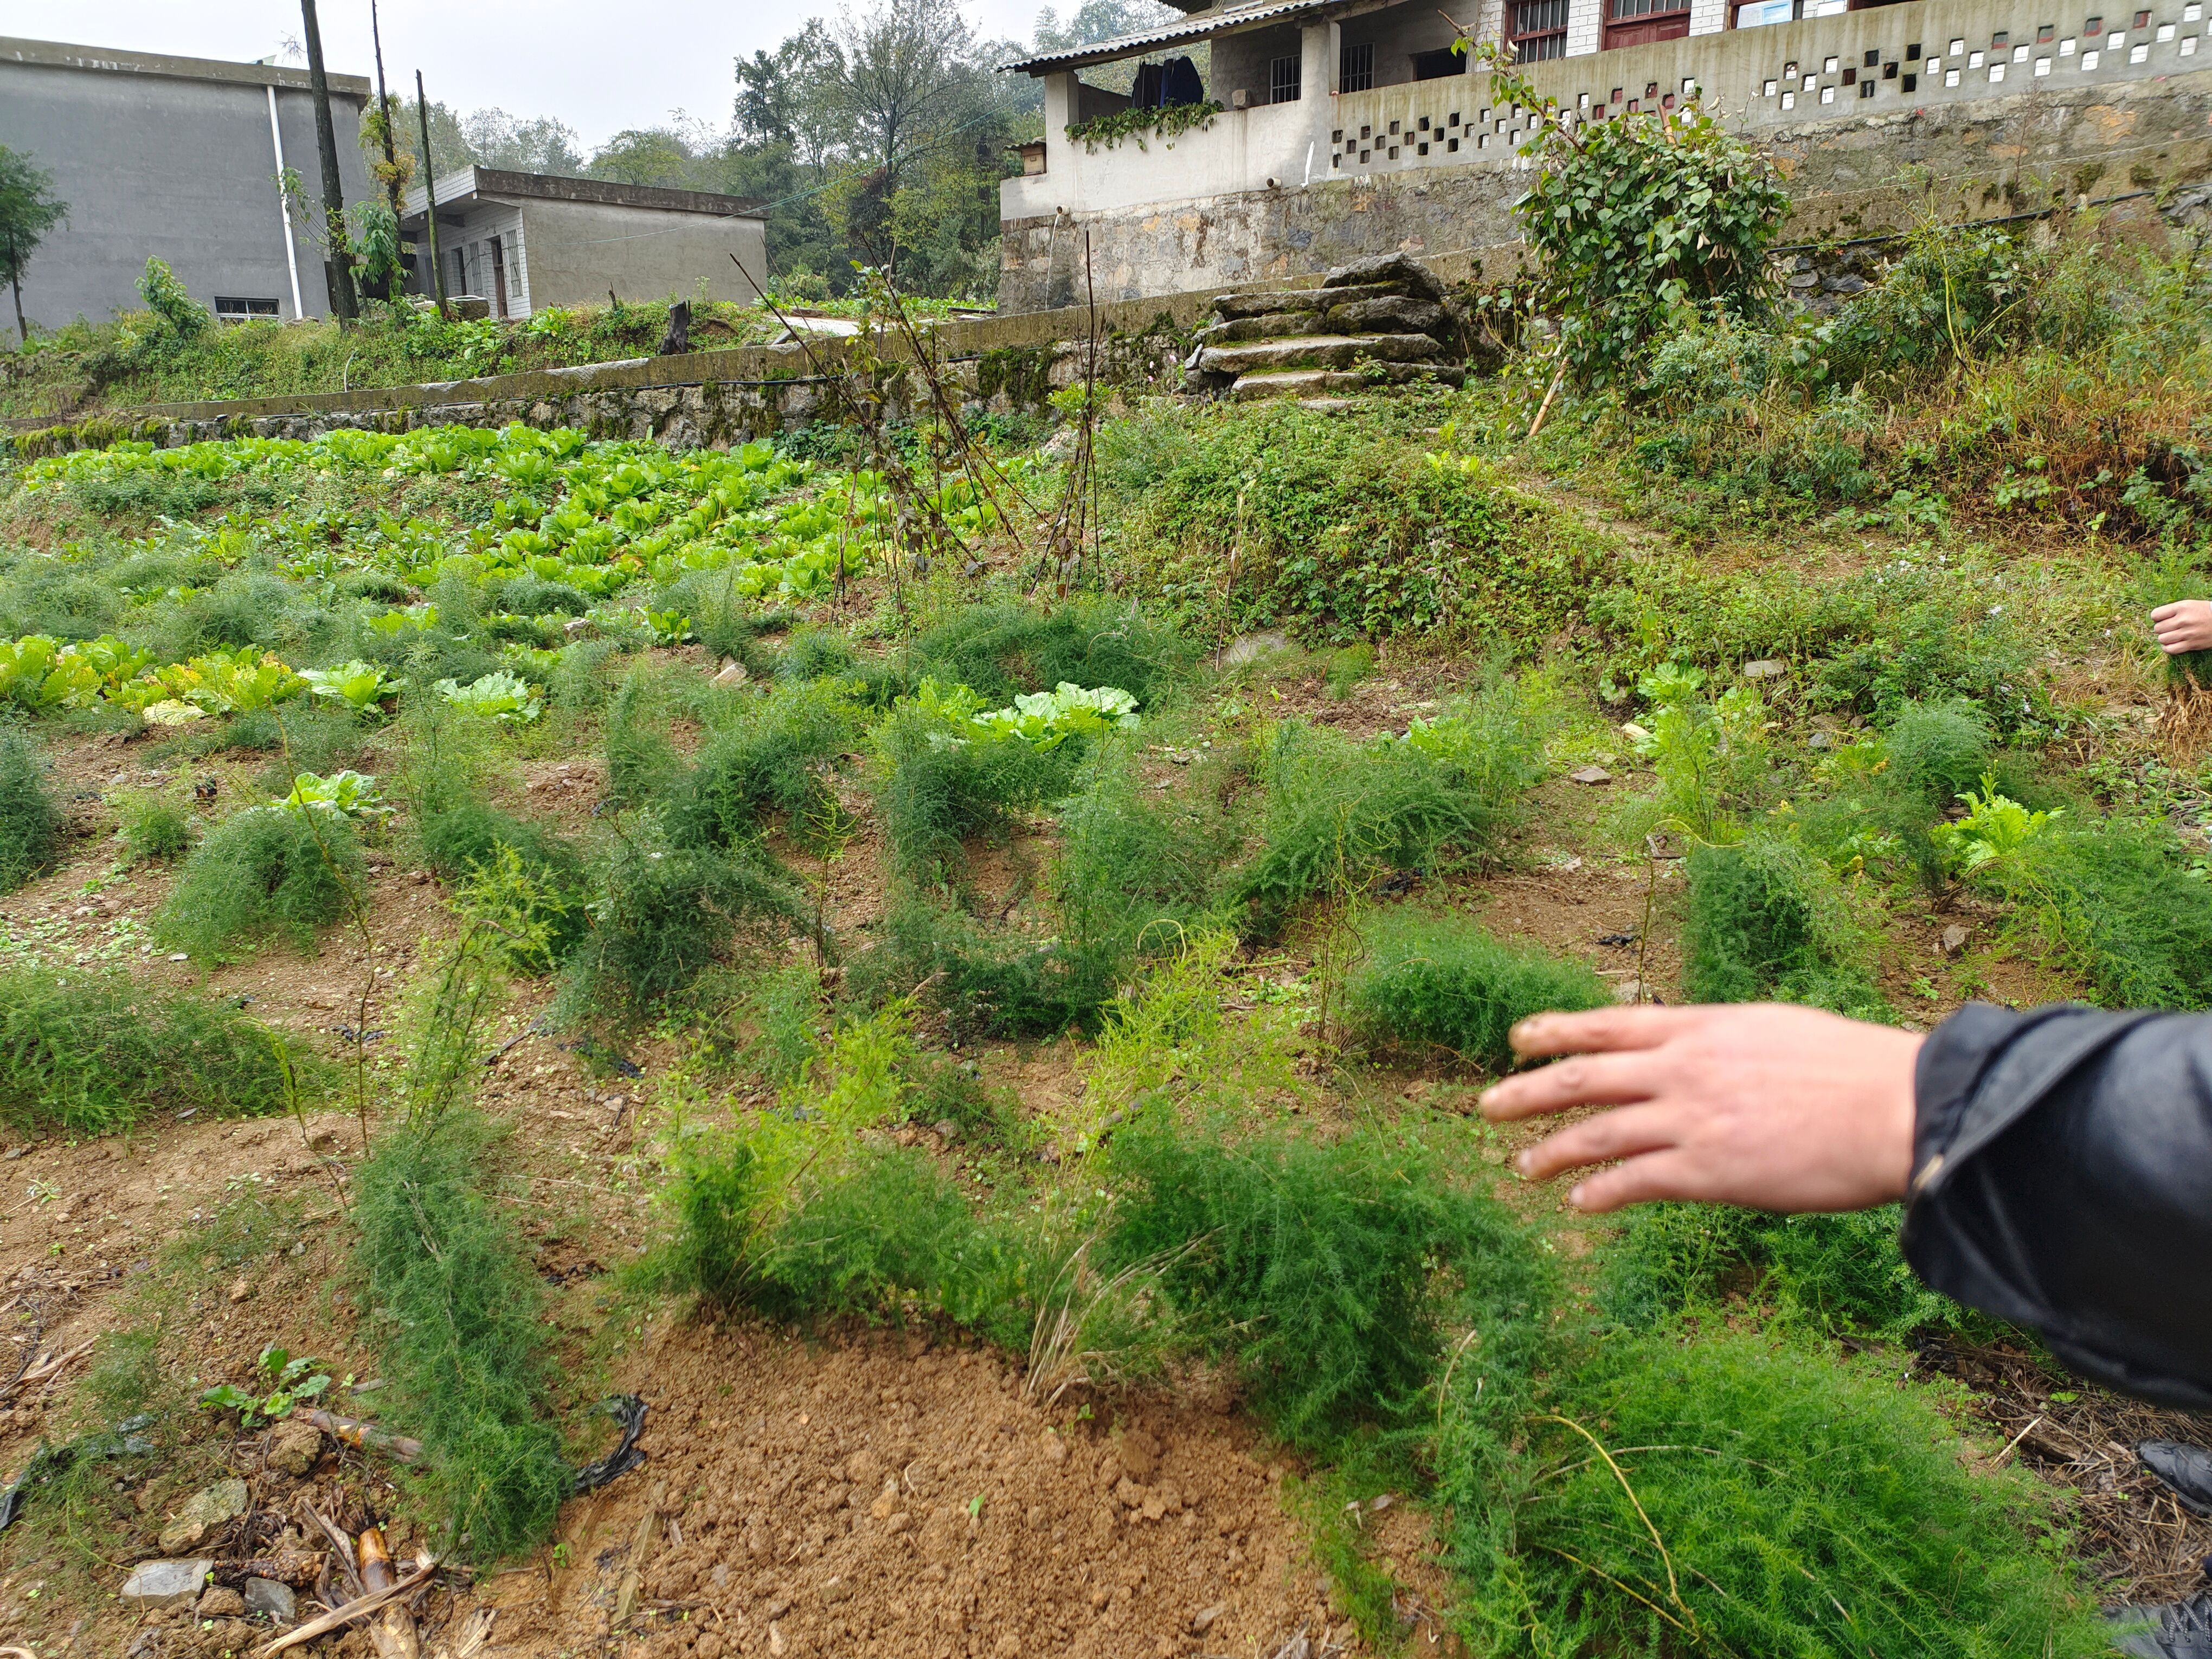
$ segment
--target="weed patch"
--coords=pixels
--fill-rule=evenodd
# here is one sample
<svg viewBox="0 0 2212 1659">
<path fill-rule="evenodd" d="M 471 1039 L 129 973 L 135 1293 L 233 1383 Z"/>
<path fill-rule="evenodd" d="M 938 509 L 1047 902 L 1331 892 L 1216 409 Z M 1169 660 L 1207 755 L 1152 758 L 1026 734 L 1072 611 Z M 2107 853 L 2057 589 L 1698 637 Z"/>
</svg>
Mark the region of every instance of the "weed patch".
<svg viewBox="0 0 2212 1659">
<path fill-rule="evenodd" d="M 12 891 L 48 865 L 57 855 L 62 836 L 63 816 L 45 781 L 37 750 L 27 738 L 12 732 L 0 732 L 0 893 Z"/>
<path fill-rule="evenodd" d="M 1857 1018 L 1887 1020 L 1893 1016 L 1867 972 L 1866 944 L 1844 894 L 1825 867 L 1790 841 L 1763 837 L 1729 846 L 1700 845 L 1690 854 L 1688 914 L 1685 929 L 1686 989 L 1693 1002 L 1730 1002 L 1775 998 L 1827 1008 Z"/>
</svg>

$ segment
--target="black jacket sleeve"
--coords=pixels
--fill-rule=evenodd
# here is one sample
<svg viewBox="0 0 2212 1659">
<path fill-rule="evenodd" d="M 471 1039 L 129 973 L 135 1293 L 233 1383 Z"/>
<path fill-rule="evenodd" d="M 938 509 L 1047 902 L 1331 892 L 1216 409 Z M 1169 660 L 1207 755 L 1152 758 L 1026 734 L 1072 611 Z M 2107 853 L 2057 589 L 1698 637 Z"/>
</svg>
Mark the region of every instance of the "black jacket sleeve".
<svg viewBox="0 0 2212 1659">
<path fill-rule="evenodd" d="M 1972 1004 L 1930 1034 L 1917 1060 L 1915 1166 L 1902 1238 L 1907 1260 L 1927 1283 L 1960 1302 L 2041 1333 L 2056 1358 L 2083 1376 L 2132 1395 L 2188 1410 L 2212 1410 L 2212 1016 L 2103 1012 L 2069 1004 L 2018 1012 Z"/>
</svg>

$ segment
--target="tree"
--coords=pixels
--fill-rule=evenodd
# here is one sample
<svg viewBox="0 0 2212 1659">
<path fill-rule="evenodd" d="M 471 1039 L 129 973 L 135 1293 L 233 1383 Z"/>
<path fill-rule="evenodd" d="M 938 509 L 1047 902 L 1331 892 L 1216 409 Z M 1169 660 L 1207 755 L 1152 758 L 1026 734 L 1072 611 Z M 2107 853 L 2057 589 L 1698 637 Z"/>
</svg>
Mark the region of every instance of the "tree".
<svg viewBox="0 0 2212 1659">
<path fill-rule="evenodd" d="M 1181 21 L 1184 14 L 1156 0 L 1085 0 L 1062 27 L 1054 9 L 1048 6 L 1038 11 L 1035 25 L 1035 50 L 1039 52 L 1064 50 L 1091 45 Z"/>
<path fill-rule="evenodd" d="M 33 167 L 31 155 L 0 146 L 0 272 L 12 287 L 19 338 L 27 346 L 28 338 L 21 293 L 21 276 L 35 250 L 51 230 L 66 217 L 69 205 L 52 194 L 52 177 Z"/>
<path fill-rule="evenodd" d="M 358 313 L 332 116 L 315 0 L 301 0 L 317 131 L 319 167 L 321 172 L 327 234 L 333 277 L 335 310 L 343 326 L 355 322 Z"/>
</svg>

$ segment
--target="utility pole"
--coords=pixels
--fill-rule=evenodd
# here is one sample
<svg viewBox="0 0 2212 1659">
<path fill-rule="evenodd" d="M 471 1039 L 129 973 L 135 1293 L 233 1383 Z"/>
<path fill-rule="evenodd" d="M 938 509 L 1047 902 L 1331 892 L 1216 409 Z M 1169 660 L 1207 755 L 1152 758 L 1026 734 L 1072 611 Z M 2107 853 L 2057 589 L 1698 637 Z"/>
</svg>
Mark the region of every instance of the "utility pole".
<svg viewBox="0 0 2212 1659">
<path fill-rule="evenodd" d="M 428 235 L 433 280 L 432 290 L 441 319 L 446 319 L 448 315 L 435 219 L 434 175 L 430 143 L 430 131 L 422 74 L 418 68 L 416 73 L 422 149 L 422 165 L 426 201 L 426 222 Z"/>
<path fill-rule="evenodd" d="M 333 301 L 341 326 L 351 326 L 358 319 L 358 308 L 345 224 L 343 186 L 339 179 L 337 146 L 315 0 L 301 0 L 305 38 L 317 127 L 319 161 L 322 174 L 327 238 L 333 276 Z"/>
</svg>

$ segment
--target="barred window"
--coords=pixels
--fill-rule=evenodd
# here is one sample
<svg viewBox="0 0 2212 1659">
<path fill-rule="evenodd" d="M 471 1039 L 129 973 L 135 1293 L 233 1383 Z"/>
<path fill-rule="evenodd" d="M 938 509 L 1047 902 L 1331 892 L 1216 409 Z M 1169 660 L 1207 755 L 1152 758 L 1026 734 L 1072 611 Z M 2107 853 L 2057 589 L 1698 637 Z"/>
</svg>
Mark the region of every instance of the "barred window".
<svg viewBox="0 0 2212 1659">
<path fill-rule="evenodd" d="M 1302 95 L 1302 63 L 1299 56 L 1291 55 L 1273 58 L 1270 63 L 1270 103 L 1279 103 L 1300 100 Z"/>
<path fill-rule="evenodd" d="M 1371 42 L 1357 45 L 1346 45 L 1341 49 L 1340 92 L 1365 91 L 1372 88 L 1374 47 Z"/>
<path fill-rule="evenodd" d="M 1553 59 L 1565 56 L 1569 0 L 1513 0 L 1510 9 L 1511 41 L 1514 46 L 1516 61 L 1524 63 Z"/>
</svg>

